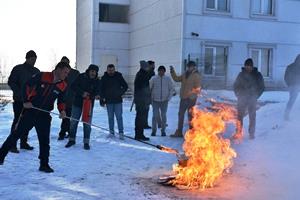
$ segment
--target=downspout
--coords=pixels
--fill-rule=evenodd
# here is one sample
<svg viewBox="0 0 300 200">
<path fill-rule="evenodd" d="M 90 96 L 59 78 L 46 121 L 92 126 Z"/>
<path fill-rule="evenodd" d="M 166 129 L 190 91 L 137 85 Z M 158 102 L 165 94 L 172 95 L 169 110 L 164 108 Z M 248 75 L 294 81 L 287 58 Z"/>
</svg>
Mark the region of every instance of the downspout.
<svg viewBox="0 0 300 200">
<path fill-rule="evenodd" d="M 91 23 L 91 48 L 90 63 L 95 63 L 94 50 L 95 34 L 94 35 L 95 31 L 95 15 L 94 8 L 97 0 L 93 0 L 92 3 L 92 13 L 91 18 L 92 16 Z"/>
<path fill-rule="evenodd" d="M 184 65 L 183 67 L 184 62 L 185 46 L 184 40 L 185 28 L 186 13 L 185 9 L 186 9 L 185 3 L 186 5 L 186 0 L 182 0 L 182 16 L 181 33 L 181 56 L 180 60 L 181 62 L 180 68 L 181 66 L 181 75 L 184 71 Z"/>
</svg>

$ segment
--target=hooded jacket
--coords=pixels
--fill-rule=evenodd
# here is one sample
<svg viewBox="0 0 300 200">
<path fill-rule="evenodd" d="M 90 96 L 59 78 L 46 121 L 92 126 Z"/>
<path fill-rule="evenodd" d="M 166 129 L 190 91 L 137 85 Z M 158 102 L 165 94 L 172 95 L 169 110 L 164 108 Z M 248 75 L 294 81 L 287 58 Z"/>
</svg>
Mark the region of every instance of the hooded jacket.
<svg viewBox="0 0 300 200">
<path fill-rule="evenodd" d="M 101 99 L 105 99 L 105 103 L 110 104 L 122 103 L 122 95 L 127 91 L 128 87 L 128 86 L 121 73 L 116 71 L 112 76 L 105 72 L 101 79 L 101 90 L 100 88 Z"/>
<path fill-rule="evenodd" d="M 294 62 L 287 66 L 284 77 L 284 79 L 288 87 L 295 86 L 300 86 L 300 53 L 296 58 Z"/>
<path fill-rule="evenodd" d="M 25 62 L 24 64 L 21 64 L 14 67 L 8 79 L 8 84 L 12 90 L 13 92 L 13 97 L 14 101 L 23 101 L 22 96 L 22 92 L 25 86 L 25 83 L 34 75 L 40 72 L 41 71 L 37 68 Z"/>
<path fill-rule="evenodd" d="M 171 78 L 165 75 L 163 76 L 156 75 L 152 77 L 149 82 L 150 86 L 151 96 L 152 100 L 158 102 L 169 101 L 175 92 L 175 91 Z"/>
<path fill-rule="evenodd" d="M 258 72 L 257 68 L 252 68 L 254 69 L 250 72 L 247 72 L 245 68 L 243 67 L 242 66 L 242 70 L 237 77 L 234 83 L 234 91 L 235 95 L 239 98 L 244 97 L 251 97 L 253 96 L 257 98 L 257 99 L 260 97 L 263 92 L 265 87 L 263 77 L 260 72 Z"/>
<path fill-rule="evenodd" d="M 188 71 L 183 74 L 179 76 L 177 76 L 174 70 L 171 70 L 171 75 L 174 81 L 179 82 L 181 82 L 180 94 L 180 98 L 182 99 L 186 99 L 188 98 L 192 99 L 196 99 L 200 91 L 201 87 L 200 83 L 201 81 L 201 77 L 199 72 L 196 69 L 191 72 L 188 72 Z"/>
<path fill-rule="evenodd" d="M 98 75 L 97 73 L 96 78 L 91 79 L 88 74 L 89 74 L 89 69 L 87 69 L 85 73 L 82 73 L 76 78 L 71 87 L 75 94 L 73 105 L 77 106 L 78 107 L 82 107 L 83 103 L 83 98 L 82 96 L 84 92 L 88 92 L 90 94 L 90 98 L 94 101 L 95 96 L 100 95 L 100 90 L 101 84 L 99 78 L 98 80 Z"/>
</svg>

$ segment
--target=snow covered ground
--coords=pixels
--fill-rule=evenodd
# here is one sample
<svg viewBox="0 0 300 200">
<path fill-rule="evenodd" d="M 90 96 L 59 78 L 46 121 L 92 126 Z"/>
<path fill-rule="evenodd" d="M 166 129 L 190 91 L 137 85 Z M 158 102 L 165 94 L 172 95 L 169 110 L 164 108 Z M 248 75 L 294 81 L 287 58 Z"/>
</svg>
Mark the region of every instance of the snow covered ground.
<svg viewBox="0 0 300 200">
<path fill-rule="evenodd" d="M 257 117 L 256 140 L 249 140 L 246 134 L 242 143 L 232 145 L 238 154 L 230 174 L 224 176 L 215 187 L 201 191 L 180 190 L 173 187 L 166 187 L 156 183 L 158 177 L 171 172 L 172 164 L 178 162 L 173 154 L 164 153 L 154 148 L 132 140 L 106 139 L 107 132 L 96 128 L 92 128 L 91 141 L 91 151 L 83 150 L 82 137 L 82 126 L 80 125 L 77 138 L 77 144 L 68 150 L 64 146 L 67 141 L 57 141 L 60 124 L 60 119 L 53 114 L 51 134 L 51 148 L 50 165 L 54 168 L 55 172 L 51 174 L 42 173 L 38 171 L 39 163 L 38 158 L 38 143 L 35 130 L 31 130 L 29 143 L 35 147 L 34 151 L 23 151 L 19 154 L 9 154 L 6 159 L 4 165 L 0 166 L 0 199 L 36 200 L 41 199 L 82 199 L 86 200 L 99 199 L 103 200 L 136 199 L 226 199 L 261 200 L 272 199 L 285 200 L 300 199 L 300 175 L 299 171 L 300 163 L 299 155 L 300 149 L 300 125 L 299 121 L 300 99 L 297 100 L 289 122 L 283 121 L 283 112 L 288 96 L 288 92 L 265 92 L 259 101 L 274 101 L 278 102 L 265 105 L 258 110 Z M 13 118 L 12 105 L 8 104 L 0 113 L 0 140 L 1 146 L 8 135 Z M 167 135 L 172 134 L 176 128 L 179 97 L 174 97 L 169 106 Z M 129 112 L 131 100 L 124 100 L 124 123 L 126 135 L 134 136 L 134 122 L 135 112 Z M 184 139 L 157 136 L 151 138 L 150 142 L 180 149 Z M 98 105 L 95 106 L 93 123 L 97 126 L 108 127 L 106 110 Z M 208 96 L 214 97 L 219 96 L 236 99 L 231 91 L 208 91 Z M 146 135 L 150 136 L 151 130 L 146 130 Z M 247 119 L 244 126 L 247 130 Z M 148 121 L 151 123 L 151 114 Z"/>
</svg>

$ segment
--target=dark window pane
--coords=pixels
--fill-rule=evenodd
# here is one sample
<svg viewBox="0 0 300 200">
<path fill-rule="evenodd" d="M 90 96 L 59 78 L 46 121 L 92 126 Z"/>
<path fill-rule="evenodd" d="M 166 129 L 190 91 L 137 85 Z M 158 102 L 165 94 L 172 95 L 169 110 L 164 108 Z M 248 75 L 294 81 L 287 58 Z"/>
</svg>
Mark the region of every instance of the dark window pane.
<svg viewBox="0 0 300 200">
<path fill-rule="evenodd" d="M 204 70 L 204 74 L 211 75 L 213 74 L 213 48 L 205 48 L 205 57 Z"/>
<path fill-rule="evenodd" d="M 227 0 L 218 0 L 218 10 L 221 11 L 227 11 L 228 10 L 227 7 Z"/>
<path fill-rule="evenodd" d="M 128 13 L 129 7 L 126 5 L 122 5 L 106 4 L 100 3 L 99 6 L 99 21 L 101 22 L 105 22 L 124 23 L 128 23 Z"/>
<path fill-rule="evenodd" d="M 215 0 L 207 0 L 207 8 L 211 9 L 215 9 Z"/>
<path fill-rule="evenodd" d="M 226 53 L 225 55 L 226 49 L 223 47 L 217 47 L 216 50 L 216 63 L 215 72 L 215 76 L 223 76 L 225 75 L 226 63 Z"/>
</svg>

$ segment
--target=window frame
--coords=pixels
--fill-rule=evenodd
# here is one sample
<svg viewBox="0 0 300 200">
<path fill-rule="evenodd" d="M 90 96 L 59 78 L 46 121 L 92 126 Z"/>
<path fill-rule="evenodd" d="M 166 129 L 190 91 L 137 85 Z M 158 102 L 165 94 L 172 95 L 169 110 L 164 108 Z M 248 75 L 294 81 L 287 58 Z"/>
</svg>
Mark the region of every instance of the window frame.
<svg viewBox="0 0 300 200">
<path fill-rule="evenodd" d="M 231 16 L 232 14 L 232 5 L 231 0 L 227 0 L 226 11 L 218 10 L 217 8 L 218 2 L 217 4 L 218 0 L 213 0 L 216 2 L 215 5 L 215 9 L 208 8 L 207 5 L 207 1 L 209 0 L 204 0 L 203 3 L 203 13 L 205 14 L 209 14 L 214 15 Z"/>
<path fill-rule="evenodd" d="M 272 8 L 271 9 L 272 13 L 268 14 L 265 14 L 260 11 L 260 13 L 255 13 L 254 11 L 254 7 L 255 1 L 260 1 L 261 6 L 261 10 L 262 10 L 262 6 L 264 1 L 269 1 L 267 0 L 251 0 L 250 12 L 250 16 L 251 18 L 255 18 L 260 19 L 258 18 L 265 19 L 269 19 L 273 20 L 277 18 L 277 0 L 271 0 L 272 4 Z"/>
<path fill-rule="evenodd" d="M 202 65 L 201 70 L 204 77 L 227 77 L 228 63 L 229 53 L 229 49 L 230 45 L 228 44 L 224 44 L 208 43 L 204 43 L 203 46 L 203 50 Z M 217 49 L 219 47 L 223 48 L 225 52 L 224 53 L 225 57 L 224 70 L 224 75 L 216 75 L 216 73 Z M 208 48 L 213 49 L 213 59 L 212 70 L 212 74 L 206 74 L 205 71 L 205 59 L 206 49 Z"/>
<path fill-rule="evenodd" d="M 98 15 L 98 22 L 101 23 L 107 23 L 122 24 L 129 24 L 129 5 L 125 4 L 121 4 L 109 3 L 99 2 Z M 128 10 L 127 11 L 127 17 L 126 22 L 122 22 L 118 21 L 120 22 L 110 21 L 101 21 L 101 5 L 119 6 L 123 6 L 124 7 L 126 6 Z"/>
<path fill-rule="evenodd" d="M 259 72 L 261 72 L 263 77 L 268 80 L 272 80 L 273 78 L 274 62 L 275 56 L 276 45 L 265 45 L 253 44 L 249 44 L 248 47 L 248 55 L 251 59 L 252 57 L 252 51 L 259 51 L 259 57 L 258 66 L 253 66 L 256 67 L 257 67 Z M 270 52 L 268 60 L 268 64 L 269 68 L 268 67 L 269 75 L 270 76 L 264 76 L 264 74 L 262 72 L 262 55 L 262 50 L 267 50 L 265 49 L 270 50 Z"/>
</svg>

